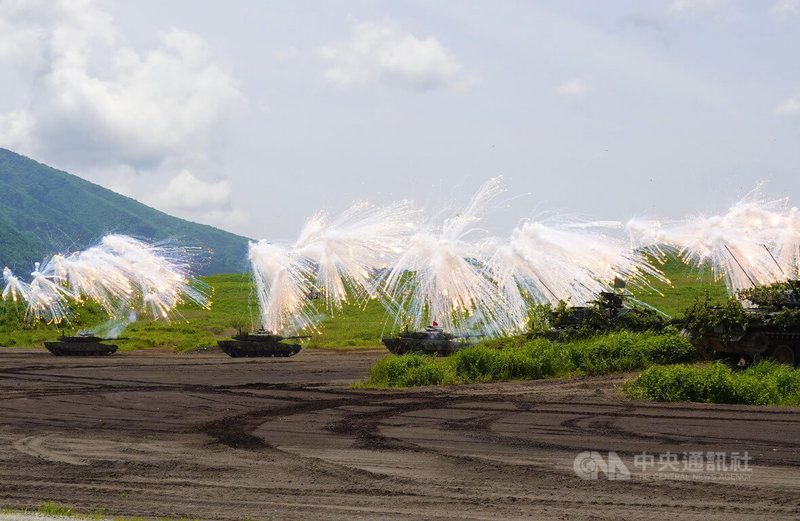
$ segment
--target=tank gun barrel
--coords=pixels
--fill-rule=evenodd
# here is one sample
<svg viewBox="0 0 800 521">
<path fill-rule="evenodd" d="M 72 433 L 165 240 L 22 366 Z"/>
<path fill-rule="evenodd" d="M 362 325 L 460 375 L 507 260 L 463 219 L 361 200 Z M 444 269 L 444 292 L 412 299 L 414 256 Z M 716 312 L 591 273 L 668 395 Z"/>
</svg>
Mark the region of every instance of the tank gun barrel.
<svg viewBox="0 0 800 521">
<path fill-rule="evenodd" d="M 131 340 L 131 337 L 116 337 L 102 338 L 96 337 L 89 335 L 84 335 L 70 336 L 62 335 L 60 338 L 63 340 L 68 339 L 75 340 L 79 340 L 84 338 L 88 342 L 97 342 L 117 340 Z"/>
<path fill-rule="evenodd" d="M 464 335 L 457 335 L 456 338 L 476 338 L 485 337 L 487 336 L 485 332 L 479 331 L 481 332 L 462 334 Z"/>
<path fill-rule="evenodd" d="M 767 252 L 780 271 L 783 276 L 786 277 L 787 282 L 793 294 L 798 301 L 800 301 L 800 291 L 799 293 L 797 285 L 799 281 L 795 279 L 790 279 L 786 274 L 780 264 L 769 249 L 765 243 L 764 247 Z"/>
<path fill-rule="evenodd" d="M 724 247 L 739 267 L 745 276 L 749 281 L 753 287 L 757 287 L 756 283 L 753 280 L 733 253 L 727 245 L 724 245 Z"/>
<path fill-rule="evenodd" d="M 77 339 L 86 338 L 86 342 L 106 342 L 110 340 L 130 340 L 130 337 L 122 336 L 118 337 L 102 338 L 90 336 L 85 337 L 80 335 L 76 336 L 70 336 L 62 335 L 61 338 L 64 339 Z"/>
</svg>

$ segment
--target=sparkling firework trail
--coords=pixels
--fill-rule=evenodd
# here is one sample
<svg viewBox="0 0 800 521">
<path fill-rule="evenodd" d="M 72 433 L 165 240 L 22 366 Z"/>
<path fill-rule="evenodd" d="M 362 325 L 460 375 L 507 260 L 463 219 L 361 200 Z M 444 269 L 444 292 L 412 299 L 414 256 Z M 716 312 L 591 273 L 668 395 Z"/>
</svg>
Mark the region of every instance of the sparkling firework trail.
<svg viewBox="0 0 800 521">
<path fill-rule="evenodd" d="M 461 212 L 447 219 L 439 226 L 429 225 L 411 236 L 405 250 L 399 255 L 383 285 L 386 294 L 388 307 L 395 313 L 395 326 L 403 324 L 418 330 L 432 321 L 438 322 L 445 330 L 462 333 L 471 327 L 481 327 L 487 335 L 498 335 L 510 327 L 506 306 L 480 259 L 480 250 L 477 243 L 468 239 L 496 197 L 503 191 L 500 176 L 485 183 Z"/>
<path fill-rule="evenodd" d="M 309 298 L 309 282 L 313 277 L 313 272 L 307 261 L 297 255 L 292 249 L 263 240 L 256 243 L 251 242 L 249 246 L 249 259 L 251 263 L 260 313 L 261 327 L 275 333 L 287 332 L 294 333 L 313 328 L 317 320 L 316 313 Z"/>
<path fill-rule="evenodd" d="M 3 271 L 3 277 L 5 282 L 5 286 L 2 295 L 3 300 L 11 300 L 15 303 L 19 300 L 27 302 L 29 290 L 29 285 L 15 276 L 11 270 L 6 266 Z"/>
<path fill-rule="evenodd" d="M 530 302 L 556 304 L 562 300 L 575 305 L 585 305 L 597 299 L 601 291 L 612 291 L 612 283 L 618 278 L 636 286 L 648 287 L 647 276 L 668 282 L 662 273 L 650 265 L 644 255 L 632 250 L 620 239 L 615 238 L 612 233 L 621 227 L 620 223 L 598 222 L 580 223 L 556 222 L 526 222 L 516 228 L 508 240 L 491 239 L 483 248 L 489 253 L 487 264 L 513 318 L 517 331 L 522 330 L 527 322 Z"/>
<path fill-rule="evenodd" d="M 352 292 L 354 301 L 359 302 L 376 295 L 376 271 L 389 266 L 394 258 L 402 249 L 403 243 L 416 226 L 416 212 L 409 201 L 402 201 L 383 208 L 374 207 L 365 202 L 355 204 L 330 223 L 325 214 L 318 214 L 308 220 L 294 246 L 295 253 L 316 267 L 314 283 L 328 305 L 340 309 L 348 299 L 348 291 Z"/>
<path fill-rule="evenodd" d="M 22 282 L 6 268 L 3 275 L 7 285 L 3 292 L 3 299 L 27 301 L 26 315 L 29 319 L 60 323 L 68 318 L 68 302 L 87 300 L 98 302 L 113 320 L 129 319 L 131 309 L 149 310 L 155 319 L 169 319 L 177 305 L 188 300 L 204 307 L 209 305 L 208 288 L 191 277 L 189 261 L 194 253 L 192 249 L 153 245 L 122 235 L 110 235 L 103 238 L 99 245 L 67 256 L 57 255 L 41 266 L 37 263 L 30 284 Z"/>
<path fill-rule="evenodd" d="M 798 255 L 800 251 L 800 225 L 797 208 L 789 208 L 786 199 L 773 201 L 765 200 L 757 189 L 731 207 L 726 214 L 707 217 L 702 215 L 684 220 L 664 224 L 652 223 L 651 230 L 635 234 L 639 245 L 664 254 L 664 249 L 676 251 L 685 263 L 701 269 L 706 263 L 711 266 L 716 278 L 723 278 L 730 294 L 757 285 L 765 285 L 786 280 L 787 276 L 795 279 L 798 274 Z M 638 222 L 635 226 L 636 231 L 647 228 Z"/>
<path fill-rule="evenodd" d="M 34 320 L 42 320 L 48 323 L 60 323 L 68 317 L 69 309 L 68 300 L 76 297 L 73 293 L 63 286 L 53 281 L 51 276 L 46 274 L 49 267 L 47 262 L 40 272 L 40 263 L 36 262 L 34 270 L 31 274 L 32 279 L 28 289 L 28 304 L 26 312 L 26 318 Z"/>
<path fill-rule="evenodd" d="M 410 202 L 403 201 L 381 208 L 362 202 L 354 205 L 333 220 L 325 213 L 318 213 L 307 220 L 296 242 L 291 245 L 274 244 L 265 240 L 250 244 L 249 256 L 254 276 L 262 328 L 277 333 L 297 333 L 314 328 L 320 317 L 309 297 L 310 293 L 318 293 L 329 312 L 334 312 L 351 299 L 360 302 L 375 296 L 380 269 L 388 265 L 401 248 L 404 239 L 414 227 L 415 211 Z"/>
<path fill-rule="evenodd" d="M 189 301 L 206 308 L 210 306 L 210 288 L 191 276 L 191 258 L 200 250 L 167 245 L 153 245 L 122 235 L 107 235 L 100 245 L 114 255 L 121 273 L 142 297 L 143 307 L 151 312 L 155 320 L 164 319 L 168 320 L 178 305 L 184 302 Z"/>
<path fill-rule="evenodd" d="M 128 307 L 135 294 L 134 286 L 129 279 L 121 270 L 118 264 L 116 256 L 101 247 L 93 247 L 83 251 L 74 253 L 68 256 L 56 255 L 47 263 L 55 281 L 70 286 L 79 298 L 91 300 L 100 304 L 109 316 L 116 317 L 121 313 L 123 309 Z"/>
</svg>

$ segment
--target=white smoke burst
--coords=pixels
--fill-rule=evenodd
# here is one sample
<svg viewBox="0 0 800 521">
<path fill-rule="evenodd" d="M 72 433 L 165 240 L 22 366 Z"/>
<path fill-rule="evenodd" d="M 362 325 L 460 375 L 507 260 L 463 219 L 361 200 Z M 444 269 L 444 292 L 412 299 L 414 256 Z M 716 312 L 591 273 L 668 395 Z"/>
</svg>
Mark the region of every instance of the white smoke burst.
<svg viewBox="0 0 800 521">
<path fill-rule="evenodd" d="M 486 182 L 460 211 L 438 221 L 424 221 L 408 200 L 381 207 L 359 201 L 336 217 L 321 211 L 308 219 L 294 242 L 280 243 L 263 240 L 249 244 L 249 258 L 253 273 L 261 327 L 274 333 L 293 334 L 315 330 L 323 314 L 336 314 L 347 302 L 360 305 L 379 297 L 388 310 L 393 327 L 420 328 L 435 320 L 447 331 L 463 334 L 477 330 L 490 337 L 524 332 L 532 305 L 563 301 L 582 306 L 613 290 L 617 278 L 631 285 L 650 289 L 649 281 L 670 282 L 649 260 L 654 257 L 660 260 L 673 253 L 692 266 L 710 265 L 717 277 L 724 278 L 731 293 L 753 286 L 772 283 L 800 276 L 800 212 L 785 200 L 767 200 L 756 189 L 722 215 L 694 217 L 670 222 L 632 220 L 625 226 L 618 222 L 582 222 L 559 217 L 521 222 L 506 238 L 491 237 L 479 226 L 504 190 L 500 176 Z M 69 318 L 71 303 L 87 300 L 98 302 L 112 319 L 103 328 L 113 331 L 136 319 L 136 313 L 149 313 L 155 320 L 169 320 L 183 301 L 209 306 L 209 289 L 190 276 L 196 250 L 142 241 L 121 235 L 108 235 L 95 247 L 67 255 L 55 255 L 34 270 L 29 284 L 5 268 L 3 300 L 25 303 L 27 319 L 58 323 Z"/>
<path fill-rule="evenodd" d="M 642 252 L 633 250 L 615 234 L 622 225 L 615 222 L 593 222 L 581 223 L 558 219 L 552 219 L 546 222 L 526 222 L 514 229 L 510 237 L 505 240 L 495 238 L 486 242 L 485 249 L 489 254 L 487 265 L 519 331 L 526 324 L 531 303 L 542 304 L 546 303 L 555 304 L 562 300 L 573 305 L 585 305 L 595 300 L 601 292 L 612 291 L 615 279 L 622 279 L 628 284 L 649 288 L 648 280 L 655 279 L 668 282 L 665 276 L 649 263 L 648 259 Z"/>
<path fill-rule="evenodd" d="M 192 277 L 190 265 L 196 250 L 174 246 L 152 244 L 122 235 L 108 235 L 96 246 L 67 255 L 56 254 L 43 264 L 36 263 L 30 284 L 20 280 L 8 268 L 4 269 L 5 286 L 2 297 L 6 300 L 27 302 L 26 317 L 33 321 L 39 320 L 57 324 L 69 319 L 71 304 L 86 301 L 96 301 L 113 320 L 130 320 L 131 311 L 150 313 L 155 320 L 169 320 L 179 304 L 189 301 L 207 308 L 210 304 L 209 288 Z"/>
<path fill-rule="evenodd" d="M 417 213 L 408 201 L 378 209 L 364 202 L 353 206 L 338 217 L 330 220 L 325 212 L 310 217 L 294 244 L 277 244 L 264 240 L 250 244 L 250 254 L 259 305 L 261 326 L 270 331 L 294 333 L 315 328 L 321 313 L 309 298 L 310 293 L 321 296 L 320 307 L 333 314 L 347 301 L 361 302 L 378 296 L 387 308 L 392 328 L 404 326 L 417 329 L 434 321 L 450 332 L 465 334 L 476 330 L 493 337 L 521 332 L 527 325 L 530 306 L 537 303 L 556 303 L 562 299 L 578 305 L 596 299 L 600 292 L 610 290 L 617 277 L 643 287 L 651 277 L 667 282 L 662 273 L 648 263 L 647 257 L 610 232 L 622 229 L 622 224 L 602 222 L 584 223 L 563 221 L 527 222 L 517 227 L 507 239 L 491 238 L 479 227 L 488 213 L 498 205 L 497 198 L 504 190 L 501 176 L 486 182 L 461 210 L 441 220 L 418 225 Z"/>
<path fill-rule="evenodd" d="M 699 268 L 710 264 L 716 278 L 723 278 L 730 294 L 750 287 L 778 282 L 797 277 L 800 258 L 800 216 L 796 207 L 789 207 L 787 199 L 767 200 L 757 188 L 723 214 L 710 216 L 701 215 L 667 223 L 636 221 L 629 223 L 634 244 L 647 249 L 662 257 L 670 251 L 677 253 L 686 264 Z"/>
<path fill-rule="evenodd" d="M 475 229 L 502 190 L 502 177 L 497 177 L 484 184 L 463 209 L 440 224 L 430 224 L 420 229 L 412 236 L 396 260 L 382 287 L 389 307 L 395 318 L 395 323 L 418 328 L 433 320 L 449 331 L 464 332 L 467 324 L 486 329 L 488 334 L 495 334 L 509 327 L 506 306 L 480 257 L 479 237 L 470 237 L 480 231 Z"/>
<path fill-rule="evenodd" d="M 295 333 L 314 329 L 321 317 L 310 297 L 318 294 L 321 303 L 330 314 L 341 309 L 345 302 L 361 303 L 376 296 L 381 269 L 389 265 L 404 243 L 404 239 L 415 227 L 416 212 L 410 202 L 402 201 L 385 207 L 377 207 L 365 202 L 357 203 L 332 220 L 325 212 L 309 217 L 294 244 L 277 244 L 263 240 L 250 244 L 249 257 L 255 282 L 261 326 L 269 331 Z"/>
</svg>

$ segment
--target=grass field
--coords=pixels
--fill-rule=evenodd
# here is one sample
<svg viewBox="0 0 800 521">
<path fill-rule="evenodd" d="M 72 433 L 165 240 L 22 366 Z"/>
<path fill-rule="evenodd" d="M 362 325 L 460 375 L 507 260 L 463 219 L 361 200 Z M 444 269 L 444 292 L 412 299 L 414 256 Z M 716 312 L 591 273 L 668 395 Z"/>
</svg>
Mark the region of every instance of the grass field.
<svg viewBox="0 0 800 521">
<path fill-rule="evenodd" d="M 77 512 L 71 508 L 57 504 L 51 501 L 39 503 L 37 510 L 15 509 L 6 506 L 0 510 L 0 514 L 13 515 L 19 515 L 26 519 L 39 519 L 46 520 L 56 518 L 69 518 L 93 521 L 148 521 L 142 517 L 109 517 L 105 508 L 101 508 L 85 513 Z M 181 517 L 177 518 L 169 517 L 159 517 L 156 521 L 200 521 L 194 517 Z M 254 521 L 251 516 L 248 518 L 243 518 L 243 521 Z"/>
<path fill-rule="evenodd" d="M 123 339 L 114 342 L 123 350 L 160 347 L 183 350 L 216 344 L 217 340 L 230 337 L 240 328 L 247 330 L 253 325 L 258 328 L 257 309 L 251 298 L 251 281 L 248 274 L 228 274 L 200 278 L 213 289 L 212 305 L 210 309 L 203 309 L 193 305 L 182 305 L 178 310 L 181 315 L 169 322 L 143 319 L 128 326 L 122 334 Z M 324 318 L 316 333 L 303 345 L 307 347 L 332 347 L 343 348 L 381 345 L 380 338 L 386 318 L 382 305 L 377 301 L 370 301 L 364 307 L 347 306 L 333 317 Z M 0 314 L 0 346 L 14 346 L 18 347 L 43 346 L 44 341 L 53 339 L 61 333 L 74 334 L 79 330 L 91 328 L 104 323 L 107 319 L 98 306 L 90 304 L 77 307 L 73 323 L 59 326 L 44 324 L 27 325 L 22 318 L 24 306 L 6 302 Z"/>
<path fill-rule="evenodd" d="M 723 282 L 714 280 L 711 269 L 699 270 L 688 267 L 673 257 L 662 265 L 656 264 L 673 284 L 668 285 L 658 281 L 651 281 L 651 286 L 658 292 L 630 288 L 631 292 L 640 300 L 673 317 L 679 317 L 685 309 L 697 298 L 702 298 L 707 293 L 712 300 L 722 302 L 727 298 L 726 288 Z"/>
<path fill-rule="evenodd" d="M 129 326 L 121 336 L 130 339 L 116 341 L 121 350 L 161 347 L 183 350 L 204 346 L 215 345 L 218 339 L 229 337 L 239 328 L 248 329 L 254 324 L 258 328 L 256 304 L 251 298 L 251 279 L 247 274 L 228 274 L 201 278 L 213 289 L 213 306 L 208 310 L 189 305 L 179 307 L 181 316 L 170 322 L 155 322 L 144 319 Z M 363 306 L 346 306 L 342 311 L 323 318 L 317 332 L 305 343 L 304 347 L 324 347 L 349 348 L 381 345 L 380 338 L 384 332 L 389 333 L 393 323 L 378 300 L 371 300 Z M 700 273 L 690 270 L 678 261 L 671 260 L 661 268 L 672 282 L 672 287 L 656 281 L 652 286 L 662 294 L 631 288 L 637 298 L 672 316 L 677 316 L 697 297 L 702 297 L 707 291 L 714 300 L 726 297 L 723 283 L 711 281 L 710 272 Z M 74 334 L 79 329 L 97 326 L 105 321 L 102 311 L 95 305 L 86 305 L 79 308 L 71 326 L 65 325 L 58 327 L 44 324 L 26 325 L 22 319 L 22 308 L 6 302 L 0 314 L 0 346 L 42 346 L 44 341 L 54 339 L 59 333 Z"/>
</svg>

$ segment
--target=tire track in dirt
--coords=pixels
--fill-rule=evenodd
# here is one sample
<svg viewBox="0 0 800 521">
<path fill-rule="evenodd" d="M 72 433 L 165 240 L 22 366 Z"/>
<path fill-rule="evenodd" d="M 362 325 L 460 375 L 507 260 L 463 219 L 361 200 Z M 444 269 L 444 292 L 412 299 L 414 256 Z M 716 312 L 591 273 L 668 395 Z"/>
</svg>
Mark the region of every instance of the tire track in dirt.
<svg viewBox="0 0 800 521">
<path fill-rule="evenodd" d="M 791 441 L 800 439 L 800 410 L 632 402 L 615 394 L 621 376 L 386 391 L 350 389 L 346 382 L 357 380 L 381 353 L 304 352 L 290 359 L 244 363 L 208 356 L 122 354 L 90 361 L 8 356 L 0 349 L 0 499 L 14 507 L 33 506 L 46 499 L 84 511 L 104 507 L 114 515 L 185 516 L 207 519 L 359 519 L 552 519 L 645 519 L 675 517 L 686 519 L 795 519 L 800 517 L 800 487 L 795 480 L 800 454 Z M 613 450 L 630 457 L 643 447 L 651 452 L 743 447 L 754 453 L 757 472 L 751 483 L 624 482 L 579 480 L 572 471 L 572 460 L 580 450 Z"/>
</svg>

